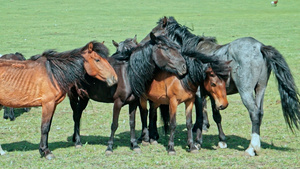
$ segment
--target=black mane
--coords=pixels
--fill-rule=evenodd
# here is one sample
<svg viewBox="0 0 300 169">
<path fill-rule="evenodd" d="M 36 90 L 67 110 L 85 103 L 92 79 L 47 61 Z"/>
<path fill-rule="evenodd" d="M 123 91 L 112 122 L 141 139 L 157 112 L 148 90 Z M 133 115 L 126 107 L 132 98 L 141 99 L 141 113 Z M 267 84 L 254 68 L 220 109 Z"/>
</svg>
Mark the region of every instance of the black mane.
<svg viewBox="0 0 300 169">
<path fill-rule="evenodd" d="M 174 18 L 175 17 L 169 17 L 167 20 L 167 24 L 166 28 L 168 36 L 169 37 L 178 43 L 182 46 L 184 51 L 191 51 L 195 50 L 199 42 L 204 41 L 209 41 L 215 43 L 217 43 L 217 41 L 215 37 L 196 36 L 190 32 L 191 29 L 178 23 Z M 158 24 L 163 24 L 163 18 L 158 21 Z"/>
<path fill-rule="evenodd" d="M 54 82 L 53 78 L 57 81 L 58 85 L 62 91 L 67 92 L 68 92 L 71 86 L 75 84 L 80 85 L 80 83 L 85 81 L 85 76 L 86 72 L 84 68 L 84 59 L 81 54 L 88 48 L 88 44 L 82 48 L 80 48 L 69 51 L 59 53 L 53 50 L 50 50 L 46 51 L 40 56 L 37 55 L 31 59 L 37 59 L 41 57 L 45 57 L 47 60 L 45 64 L 46 64 L 47 73 L 53 84 L 54 86 Z M 104 57 L 104 58 L 108 56 L 108 49 L 101 43 L 95 42 L 97 41 L 92 41 L 93 45 L 93 50 L 99 54 L 100 56 Z"/>
<path fill-rule="evenodd" d="M 153 78 L 153 73 L 155 69 L 155 64 L 153 60 L 152 59 L 152 49 L 153 45 L 149 42 L 142 46 L 138 46 L 130 56 L 128 71 L 127 71 L 130 83 L 133 93 L 137 96 L 141 96 L 146 90 L 146 84 L 150 84 Z"/>
<path fill-rule="evenodd" d="M 153 60 L 152 57 L 152 49 L 154 45 L 150 40 L 143 45 L 137 47 L 130 56 L 129 63 L 128 71 L 128 75 L 130 80 L 131 87 L 133 92 L 136 96 L 140 96 L 144 93 L 145 93 L 147 86 L 151 83 L 155 69 L 157 66 Z M 162 43 L 177 49 L 180 50 L 180 46 L 169 40 L 168 39 L 167 37 L 163 36 L 156 36 L 157 40 Z M 172 73 L 177 73 L 175 72 L 170 72 L 173 71 L 163 67 L 158 67 L 161 69 Z"/>
<path fill-rule="evenodd" d="M 188 90 L 192 90 L 189 84 L 191 83 L 196 86 L 202 85 L 206 77 L 206 72 L 207 68 L 211 67 L 215 74 L 221 79 L 225 81 L 229 78 L 230 66 L 226 63 L 228 62 L 221 61 L 217 59 L 214 57 L 209 57 L 201 53 L 197 52 L 184 52 L 184 55 L 183 55 L 185 59 L 187 64 L 188 72 L 186 76 L 182 78 L 182 83 L 184 88 Z"/>
</svg>

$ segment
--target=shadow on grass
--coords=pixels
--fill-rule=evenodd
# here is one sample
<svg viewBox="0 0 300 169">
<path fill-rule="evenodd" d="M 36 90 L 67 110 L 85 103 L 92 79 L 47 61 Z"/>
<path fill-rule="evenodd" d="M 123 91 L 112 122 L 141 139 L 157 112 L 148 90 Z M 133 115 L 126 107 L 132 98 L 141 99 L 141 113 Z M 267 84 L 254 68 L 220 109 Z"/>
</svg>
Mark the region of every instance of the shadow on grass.
<svg viewBox="0 0 300 169">
<path fill-rule="evenodd" d="M 38 150 L 40 144 L 34 144 L 27 141 L 22 141 L 20 142 L 15 142 L 4 144 L 2 144 L 2 148 L 6 151 L 10 152 L 11 151 L 25 151 Z M 229 149 L 233 149 L 243 151 L 248 147 L 250 140 L 234 135 L 227 135 L 227 144 Z M 185 125 L 177 125 L 174 142 L 176 146 L 180 145 L 182 148 L 187 150 L 187 134 Z M 81 140 L 82 144 L 97 145 L 107 145 L 109 138 L 108 136 L 104 136 L 98 135 L 99 136 L 90 135 L 88 136 L 81 136 Z M 130 148 L 130 131 L 125 132 L 121 133 L 115 135 L 114 144 L 114 149 L 121 147 L 126 147 Z M 216 146 L 219 140 L 217 135 L 211 135 L 207 133 L 203 135 L 203 141 L 202 148 L 205 149 L 216 150 Z M 49 147 L 52 151 L 58 148 L 63 148 L 72 147 L 75 145 L 72 141 L 72 136 L 68 136 L 67 141 L 52 142 L 49 139 Z M 266 148 L 281 151 L 292 151 L 297 149 L 279 147 L 265 142 L 261 142 L 262 148 Z M 160 137 L 158 143 L 163 145 L 167 148 L 168 143 L 169 139 L 169 135 L 164 135 L 162 127 L 158 129 Z M 140 136 L 141 130 L 136 130 L 136 135 L 137 139 Z M 195 134 L 194 137 L 195 140 Z"/>
</svg>

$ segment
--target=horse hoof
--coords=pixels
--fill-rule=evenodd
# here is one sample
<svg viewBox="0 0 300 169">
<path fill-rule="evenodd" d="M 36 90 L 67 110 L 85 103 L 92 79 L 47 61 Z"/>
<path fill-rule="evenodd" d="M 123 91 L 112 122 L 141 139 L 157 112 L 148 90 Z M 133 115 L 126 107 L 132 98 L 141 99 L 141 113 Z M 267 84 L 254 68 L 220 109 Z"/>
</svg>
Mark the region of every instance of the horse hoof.
<svg viewBox="0 0 300 169">
<path fill-rule="evenodd" d="M 150 144 L 153 145 L 157 145 L 158 143 L 156 140 L 150 139 Z"/>
<path fill-rule="evenodd" d="M 109 156 L 107 155 L 112 155 L 113 153 L 113 151 L 107 150 L 105 151 L 105 155 Z"/>
<path fill-rule="evenodd" d="M 174 156 L 172 155 L 176 155 L 176 152 L 174 151 L 169 151 L 168 154 Z"/>
<path fill-rule="evenodd" d="M 44 157 L 48 160 L 51 160 L 55 158 L 55 156 L 51 153 L 47 155 Z"/>
<path fill-rule="evenodd" d="M 197 143 L 196 142 L 195 146 L 197 149 L 198 150 L 202 149 L 201 148 L 201 144 Z"/>
<path fill-rule="evenodd" d="M 75 145 L 75 148 L 81 148 L 82 147 L 81 143 L 80 145 Z"/>
<path fill-rule="evenodd" d="M 218 143 L 218 147 L 222 149 L 228 148 L 227 147 L 227 146 L 226 142 L 221 141 L 219 142 Z"/>
<path fill-rule="evenodd" d="M 144 141 L 142 141 L 142 145 L 145 146 L 147 146 L 151 143 Z"/>
<path fill-rule="evenodd" d="M 5 153 L 5 151 L 0 151 L 0 155 L 4 155 Z"/>
<path fill-rule="evenodd" d="M 190 154 L 191 153 L 195 154 L 199 152 L 198 149 L 192 149 L 194 150 L 190 150 Z"/>
<path fill-rule="evenodd" d="M 251 147 L 249 147 L 249 148 L 245 150 L 245 155 L 248 156 L 252 157 L 255 156 L 255 153 L 253 148 Z"/>
<path fill-rule="evenodd" d="M 135 148 L 132 150 L 136 153 L 140 154 L 142 152 L 140 148 Z"/>
</svg>

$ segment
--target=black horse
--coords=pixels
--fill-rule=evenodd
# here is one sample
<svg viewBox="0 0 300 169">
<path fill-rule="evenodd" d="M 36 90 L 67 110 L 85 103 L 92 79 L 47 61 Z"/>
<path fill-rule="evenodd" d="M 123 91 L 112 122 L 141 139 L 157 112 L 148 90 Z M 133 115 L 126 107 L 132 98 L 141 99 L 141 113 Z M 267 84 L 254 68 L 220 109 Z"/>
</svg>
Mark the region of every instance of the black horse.
<svg viewBox="0 0 300 169">
<path fill-rule="evenodd" d="M 184 58 L 180 55 L 179 46 L 174 43 L 164 36 L 160 36 L 156 37 L 152 34 L 150 34 L 150 40 L 142 46 L 135 46 L 136 43 L 127 42 L 133 45 L 133 46 L 126 48 L 118 48 L 117 52 L 107 59 L 115 70 L 118 76 L 118 84 L 110 87 L 100 81 L 86 75 L 86 85 L 79 89 L 75 87 L 71 89 L 71 95 L 69 95 L 71 106 L 73 110 L 73 119 L 75 123 L 74 128 L 73 141 L 75 142 L 75 146 L 81 146 L 80 135 L 79 131 L 80 119 L 83 111 L 87 105 L 90 98 L 96 101 L 110 103 L 114 103 L 113 110 L 113 116 L 111 128 L 111 134 L 106 152 L 106 154 L 111 154 L 113 151 L 113 141 L 115 132 L 118 127 L 118 121 L 120 110 L 124 105 L 129 104 L 129 108 L 131 141 L 131 147 L 134 151 L 141 152 L 135 137 L 135 115 L 136 109 L 139 104 L 139 98 L 134 95 L 129 81 L 137 76 L 153 76 L 154 73 L 158 68 L 181 75 L 186 74 L 186 64 Z M 129 66 L 128 62 L 132 62 L 135 67 Z M 128 74 L 129 70 L 134 70 L 133 74 Z M 130 52 L 126 51 L 130 48 Z M 125 53 L 129 54 L 131 55 L 126 55 Z"/>
<path fill-rule="evenodd" d="M 18 52 L 15 53 L 13 53 L 2 55 L 0 58 L 0 59 L 15 60 L 19 60 L 23 61 L 27 59 L 23 56 L 24 55 Z M 4 119 L 8 119 L 8 117 L 11 121 L 15 120 L 15 109 L 13 108 L 3 106 L 4 112 L 3 117 Z M 23 109 L 19 109 L 23 112 L 29 112 L 30 108 L 21 108 Z"/>
<path fill-rule="evenodd" d="M 282 55 L 272 46 L 266 46 L 252 37 L 248 37 L 240 38 L 234 41 L 224 45 L 217 45 L 215 38 L 211 38 L 202 36 L 197 36 L 191 33 L 188 27 L 180 25 L 173 17 L 165 17 L 160 19 L 157 26 L 152 31 L 156 35 L 165 34 L 187 50 L 196 50 L 205 54 L 216 55 L 219 59 L 227 61 L 232 60 L 230 65 L 232 68 L 229 79 L 227 89 L 227 94 L 232 94 L 239 93 L 243 103 L 248 110 L 252 124 L 252 134 L 250 144 L 246 152 L 250 156 L 258 155 L 261 148 L 260 137 L 260 127 L 263 116 L 263 98 L 267 84 L 271 71 L 273 71 L 278 83 L 278 89 L 280 94 L 283 113 L 286 122 L 293 132 L 295 127 L 299 130 L 300 120 L 300 114 L 299 110 L 300 106 L 299 99 L 299 93 L 288 65 Z M 226 147 L 225 139 L 225 135 L 222 129 L 220 112 L 216 109 L 214 104 L 212 104 L 213 116 L 219 130 L 219 145 Z M 198 99 L 198 106 L 197 114 L 199 114 L 202 109 L 201 99 Z M 148 35 L 145 40 L 149 38 Z"/>
</svg>

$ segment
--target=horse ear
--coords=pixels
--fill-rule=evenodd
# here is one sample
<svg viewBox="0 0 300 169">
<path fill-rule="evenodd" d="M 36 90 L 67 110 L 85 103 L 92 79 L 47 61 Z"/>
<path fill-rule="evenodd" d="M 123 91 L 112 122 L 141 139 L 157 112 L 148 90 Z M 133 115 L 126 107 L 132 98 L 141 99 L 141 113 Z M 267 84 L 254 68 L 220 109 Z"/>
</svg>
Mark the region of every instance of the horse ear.
<svg viewBox="0 0 300 169">
<path fill-rule="evenodd" d="M 113 40 L 112 41 L 113 45 L 117 48 L 119 47 L 119 44 Z"/>
<path fill-rule="evenodd" d="M 168 17 L 164 16 L 163 21 L 163 27 L 166 27 L 167 25 L 167 18 Z"/>
<path fill-rule="evenodd" d="M 150 32 L 150 37 L 151 41 L 150 39 L 151 43 L 154 43 L 155 44 L 157 39 L 155 35 L 154 36 L 153 32 Z"/>
<path fill-rule="evenodd" d="M 137 41 L 137 35 L 135 35 L 133 39 L 134 43 L 138 44 Z"/>
<path fill-rule="evenodd" d="M 93 50 L 93 42 L 90 42 L 88 46 L 88 51 L 90 54 Z"/>
<path fill-rule="evenodd" d="M 104 42 L 106 41 L 102 41 L 102 44 L 106 43 Z"/>
</svg>

